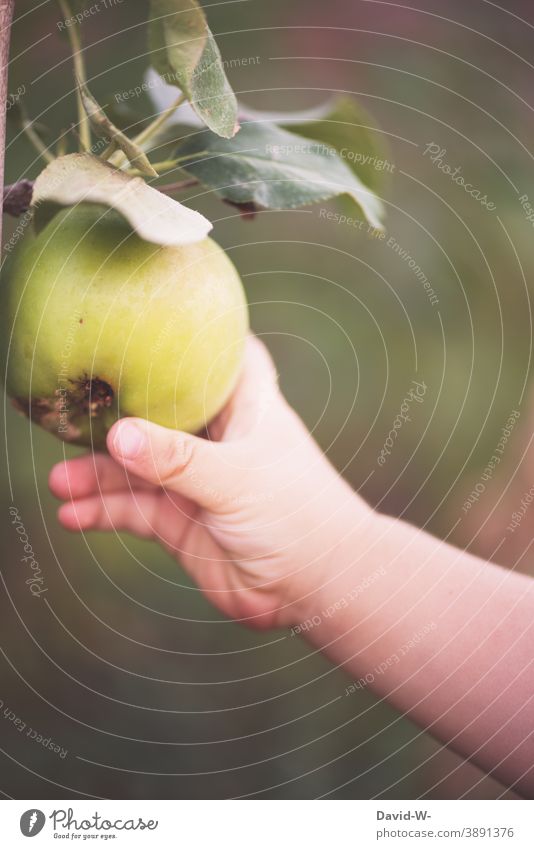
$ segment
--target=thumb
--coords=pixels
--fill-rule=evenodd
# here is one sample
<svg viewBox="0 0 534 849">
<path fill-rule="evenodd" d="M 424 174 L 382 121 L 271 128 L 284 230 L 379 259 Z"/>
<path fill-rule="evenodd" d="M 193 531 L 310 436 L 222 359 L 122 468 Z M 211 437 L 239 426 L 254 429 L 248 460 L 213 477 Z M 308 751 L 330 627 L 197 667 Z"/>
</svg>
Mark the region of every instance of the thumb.
<svg viewBox="0 0 534 849">
<path fill-rule="evenodd" d="M 216 443 L 182 432 L 160 426 L 143 419 L 129 418 L 118 421 L 108 433 L 107 446 L 112 457 L 129 472 L 148 482 L 180 494 L 208 510 L 216 510 L 237 494 L 242 473 L 235 461 L 235 447 L 229 443 Z"/>
</svg>

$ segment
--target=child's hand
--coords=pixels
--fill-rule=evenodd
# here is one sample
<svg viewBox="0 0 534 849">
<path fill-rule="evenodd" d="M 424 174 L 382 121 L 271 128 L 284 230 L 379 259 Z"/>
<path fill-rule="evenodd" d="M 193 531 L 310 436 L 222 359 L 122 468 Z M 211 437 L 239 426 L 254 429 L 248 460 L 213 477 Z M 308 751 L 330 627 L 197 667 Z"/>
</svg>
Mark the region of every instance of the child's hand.
<svg viewBox="0 0 534 849">
<path fill-rule="evenodd" d="M 124 419 L 116 424 L 107 438 L 110 455 L 92 454 L 55 466 L 50 475 L 51 491 L 66 502 L 59 510 L 60 522 L 69 530 L 122 530 L 157 540 L 181 561 L 207 596 L 224 613 L 254 628 L 290 625 L 306 617 L 310 595 L 321 585 L 340 545 L 372 513 L 329 464 L 298 417 L 285 402 L 279 390 L 274 366 L 263 344 L 250 337 L 243 377 L 229 405 L 210 427 L 209 440 L 163 428 L 140 419 Z"/>
<path fill-rule="evenodd" d="M 354 678 L 347 694 L 367 686 L 476 763 L 529 795 L 534 793 L 534 737 L 532 733 L 534 581 L 471 556 L 401 522 L 374 514 L 335 472 L 279 392 L 273 366 L 262 344 L 251 338 L 243 378 L 229 406 L 209 429 L 212 441 L 155 426 L 143 420 L 121 420 L 108 435 L 109 456 L 92 455 L 57 466 L 51 473 L 51 491 L 68 502 L 60 508 L 60 520 L 69 529 L 127 530 L 140 536 L 155 538 L 179 558 L 209 598 L 227 615 L 257 628 L 302 623 L 305 636 Z"/>
</svg>

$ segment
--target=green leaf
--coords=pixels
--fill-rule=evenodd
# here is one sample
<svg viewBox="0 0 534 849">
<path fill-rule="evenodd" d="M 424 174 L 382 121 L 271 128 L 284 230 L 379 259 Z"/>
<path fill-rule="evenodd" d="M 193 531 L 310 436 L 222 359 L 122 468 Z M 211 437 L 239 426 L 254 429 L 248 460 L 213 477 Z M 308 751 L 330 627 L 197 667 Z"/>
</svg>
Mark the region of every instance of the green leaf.
<svg viewBox="0 0 534 849">
<path fill-rule="evenodd" d="M 335 147 L 347 164 L 365 184 L 377 191 L 382 187 L 386 176 L 394 170 L 388 145 L 384 141 L 384 137 L 374 120 L 358 101 L 348 95 L 341 95 L 302 111 L 260 111 L 238 101 L 238 111 L 243 121 L 276 124 L 300 135 L 320 141 Z M 188 103 L 183 103 L 167 121 L 164 130 L 152 141 L 152 147 L 156 144 L 165 144 L 173 140 L 177 143 L 186 134 L 186 127 L 201 127 L 202 125 Z M 151 68 L 145 74 L 145 83 L 151 100 L 159 113 L 165 111 L 176 100 L 176 90 Z"/>
<path fill-rule="evenodd" d="M 92 203 L 106 206 L 115 210 L 126 219 L 142 239 L 156 244 L 178 246 L 200 241 L 206 237 L 213 226 L 205 217 L 163 194 L 150 186 L 140 177 L 136 178 L 113 168 L 90 154 L 71 154 L 57 159 L 45 168 L 35 182 L 32 200 L 35 224 L 38 230 L 47 224 L 61 207 L 75 206 L 79 203 Z"/>
<path fill-rule="evenodd" d="M 278 122 L 297 134 L 333 146 L 339 152 L 341 157 L 366 186 L 378 191 L 383 184 L 385 174 L 392 171 L 392 164 L 388 156 L 389 152 L 372 118 L 355 99 L 349 96 L 341 96 L 334 101 L 327 112 L 318 119 L 307 121 L 301 123 L 290 121 Z"/>
<path fill-rule="evenodd" d="M 116 127 L 107 116 L 104 111 L 90 93 L 86 85 L 77 80 L 77 84 L 85 111 L 89 119 L 92 128 L 97 136 L 111 143 L 123 152 L 132 165 L 148 176 L 157 176 L 157 172 L 153 168 L 143 150 Z"/>
<path fill-rule="evenodd" d="M 236 139 L 224 140 L 207 131 L 197 133 L 179 146 L 176 152 L 177 157 L 198 155 L 198 159 L 179 162 L 181 168 L 215 191 L 223 200 L 250 210 L 250 204 L 259 209 L 281 209 L 294 208 L 343 195 L 349 196 L 359 207 L 369 222 L 377 228 L 382 228 L 383 207 L 378 197 L 363 185 L 359 178 L 338 155 L 335 149 L 320 142 L 305 139 L 269 123 L 245 123 Z"/>
<path fill-rule="evenodd" d="M 208 29 L 205 17 L 196 0 L 151 0 L 150 7 L 149 34 L 149 45 L 152 55 L 152 64 L 159 74 L 171 84 L 175 81 L 178 86 L 181 78 L 193 74 L 201 59 L 206 44 Z"/>
<path fill-rule="evenodd" d="M 149 43 L 153 66 L 166 81 L 179 87 L 203 122 L 215 133 L 225 138 L 232 138 L 239 129 L 237 117 L 237 102 L 226 76 L 220 53 L 206 20 L 204 13 L 197 0 L 151 0 L 151 14 L 149 26 Z"/>
</svg>

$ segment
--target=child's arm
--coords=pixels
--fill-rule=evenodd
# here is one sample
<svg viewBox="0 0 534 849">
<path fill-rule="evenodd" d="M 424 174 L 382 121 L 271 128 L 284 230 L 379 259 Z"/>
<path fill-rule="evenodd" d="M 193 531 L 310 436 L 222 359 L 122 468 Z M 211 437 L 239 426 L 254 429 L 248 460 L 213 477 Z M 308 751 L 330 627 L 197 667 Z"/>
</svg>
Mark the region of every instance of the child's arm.
<svg viewBox="0 0 534 849">
<path fill-rule="evenodd" d="M 165 429 L 141 420 L 121 420 L 108 435 L 109 456 L 88 455 L 53 468 L 50 483 L 53 492 L 66 502 L 60 509 L 60 522 L 70 530 L 124 530 L 159 541 L 185 566 L 208 598 L 229 616 L 253 627 L 293 627 L 347 671 L 357 686 L 368 686 L 459 752 L 525 793 L 534 793 L 534 581 L 459 551 L 397 520 L 378 516 L 356 495 L 331 466 L 279 392 L 274 368 L 262 345 L 251 338 L 243 380 L 227 409 L 209 431 L 213 441 Z"/>
<path fill-rule="evenodd" d="M 346 690 L 347 696 L 367 686 L 467 758 L 527 795 L 534 795 L 534 582 L 527 577 L 466 554 L 398 520 L 375 516 L 364 542 L 353 538 L 343 546 L 344 553 L 333 565 L 332 583 L 319 589 L 309 602 L 305 637 L 351 674 L 353 682 Z"/>
</svg>

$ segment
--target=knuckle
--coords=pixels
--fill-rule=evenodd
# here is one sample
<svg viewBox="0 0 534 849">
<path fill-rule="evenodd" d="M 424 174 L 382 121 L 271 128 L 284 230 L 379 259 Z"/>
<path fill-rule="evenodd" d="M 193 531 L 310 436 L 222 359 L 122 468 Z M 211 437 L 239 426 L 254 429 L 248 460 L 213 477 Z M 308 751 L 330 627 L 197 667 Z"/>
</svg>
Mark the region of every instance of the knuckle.
<svg viewBox="0 0 534 849">
<path fill-rule="evenodd" d="M 186 474 L 192 466 L 195 454 L 194 446 L 192 442 L 186 439 L 178 439 L 172 441 L 168 447 L 167 462 L 165 463 L 166 475 L 167 480 L 182 474 Z"/>
</svg>

